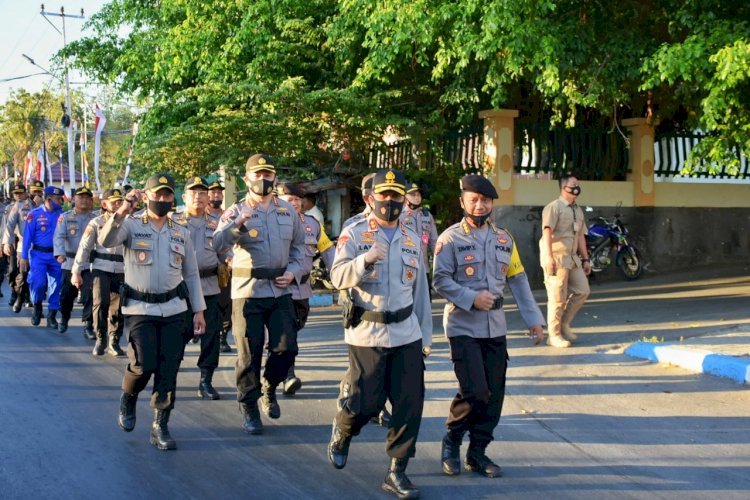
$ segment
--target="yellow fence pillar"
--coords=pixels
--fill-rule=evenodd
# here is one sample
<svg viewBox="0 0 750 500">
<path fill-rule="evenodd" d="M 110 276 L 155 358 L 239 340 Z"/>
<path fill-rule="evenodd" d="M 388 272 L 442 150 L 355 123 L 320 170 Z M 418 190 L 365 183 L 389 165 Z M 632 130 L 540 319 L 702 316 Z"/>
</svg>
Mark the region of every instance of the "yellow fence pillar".
<svg viewBox="0 0 750 500">
<path fill-rule="evenodd" d="M 622 125 L 630 131 L 629 165 L 630 172 L 628 180 L 632 180 L 634 187 L 634 197 L 633 202 L 634 206 L 654 206 L 656 197 L 655 193 L 656 187 L 654 171 L 655 165 L 654 150 L 655 130 L 651 121 L 645 118 L 631 118 L 622 120 Z"/>
<path fill-rule="evenodd" d="M 514 164 L 513 160 L 514 152 L 514 119 L 520 115 L 518 110 L 486 110 L 479 113 L 479 118 L 483 120 L 483 143 L 485 158 L 485 174 L 493 183 L 497 189 L 500 197 L 495 204 L 500 205 L 514 205 L 514 189 L 513 182 Z"/>
</svg>

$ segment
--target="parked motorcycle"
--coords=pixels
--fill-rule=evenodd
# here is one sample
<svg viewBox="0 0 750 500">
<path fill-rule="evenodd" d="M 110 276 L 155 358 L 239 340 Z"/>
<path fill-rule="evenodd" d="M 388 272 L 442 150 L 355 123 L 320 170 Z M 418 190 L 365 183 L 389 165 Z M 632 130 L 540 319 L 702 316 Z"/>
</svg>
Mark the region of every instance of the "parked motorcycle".
<svg viewBox="0 0 750 500">
<path fill-rule="evenodd" d="M 614 217 L 609 219 L 602 217 L 593 218 L 593 223 L 589 226 L 586 238 L 588 251 L 593 273 L 601 272 L 612 264 L 611 254 L 615 254 L 614 262 L 628 280 L 635 280 L 640 276 L 643 270 L 643 262 L 641 254 L 637 247 L 628 239 L 629 231 L 620 219 L 620 214 L 616 213 Z M 587 207 L 586 212 L 592 211 L 591 207 Z"/>
<path fill-rule="evenodd" d="M 321 253 L 317 252 L 314 258 L 312 268 L 310 275 L 310 284 L 313 289 L 328 290 L 335 290 L 335 288 L 331 282 L 330 278 L 329 269 L 327 269 L 321 257 Z M 337 238 L 332 238 L 331 241 L 336 246 Z"/>
</svg>

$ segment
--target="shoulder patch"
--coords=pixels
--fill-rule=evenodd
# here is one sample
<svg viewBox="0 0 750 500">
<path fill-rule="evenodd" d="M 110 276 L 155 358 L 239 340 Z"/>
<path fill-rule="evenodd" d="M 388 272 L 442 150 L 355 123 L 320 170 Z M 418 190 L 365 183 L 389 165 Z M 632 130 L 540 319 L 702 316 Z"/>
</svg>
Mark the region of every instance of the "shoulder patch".
<svg viewBox="0 0 750 500">
<path fill-rule="evenodd" d="M 64 215 L 61 214 L 58 218 L 57 221 L 58 224 L 62 224 L 63 223 L 65 218 Z"/>
<path fill-rule="evenodd" d="M 438 242 L 436 245 L 435 250 L 435 255 L 439 255 L 442 250 L 443 246 L 443 244 L 442 242 Z"/>
<path fill-rule="evenodd" d="M 346 243 L 349 239 L 349 237 L 344 235 L 345 236 L 340 236 L 337 242 L 337 251 L 343 248 L 346 244 Z"/>
</svg>

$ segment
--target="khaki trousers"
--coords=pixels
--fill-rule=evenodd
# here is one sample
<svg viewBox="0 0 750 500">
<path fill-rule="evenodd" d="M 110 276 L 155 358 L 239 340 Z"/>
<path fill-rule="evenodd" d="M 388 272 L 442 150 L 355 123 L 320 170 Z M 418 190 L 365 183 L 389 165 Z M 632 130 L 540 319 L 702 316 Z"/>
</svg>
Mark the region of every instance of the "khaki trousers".
<svg viewBox="0 0 750 500">
<path fill-rule="evenodd" d="M 548 332 L 550 336 L 561 336 L 561 324 L 569 325 L 583 305 L 590 293 L 588 278 L 581 267 L 575 267 L 571 269 L 565 269 L 557 267 L 555 275 L 548 275 L 545 270 L 545 285 L 548 297 L 547 312 Z"/>
</svg>

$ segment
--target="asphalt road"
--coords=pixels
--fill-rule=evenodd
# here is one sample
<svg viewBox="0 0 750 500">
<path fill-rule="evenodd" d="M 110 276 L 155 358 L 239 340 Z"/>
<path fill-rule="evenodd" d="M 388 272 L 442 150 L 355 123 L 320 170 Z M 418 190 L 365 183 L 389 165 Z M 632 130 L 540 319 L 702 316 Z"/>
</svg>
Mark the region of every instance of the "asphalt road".
<svg viewBox="0 0 750 500">
<path fill-rule="evenodd" d="M 466 498 L 747 498 L 750 485 L 750 390 L 731 381 L 652 364 L 622 355 L 626 343 L 645 337 L 697 335 L 747 319 L 750 279 L 731 270 L 667 276 L 597 286 L 578 323 L 583 339 L 568 351 L 534 346 L 523 336 L 520 316 L 509 301 L 511 365 L 503 417 L 488 452 L 505 470 L 505 478 L 488 479 L 467 473 L 453 479 L 440 474 L 439 455 L 447 408 L 456 387 L 441 329 L 440 304 L 435 304 L 435 349 L 427 364 L 427 397 L 416 457 L 407 470 L 425 498 L 445 499 Z M 339 380 L 345 370 L 346 353 L 337 309 L 316 309 L 302 334 L 298 371 L 305 385 L 295 398 L 280 397 L 282 417 L 274 422 L 264 417 L 265 435 L 244 435 L 233 388 L 234 354 L 223 356 L 214 381 L 224 399 L 204 402 L 197 397 L 197 347 L 190 345 L 178 378 L 178 397 L 169 427 L 179 450 L 160 452 L 147 443 L 151 416 L 147 396 L 138 401 L 138 427 L 130 434 L 118 430 L 116 419 L 124 359 L 91 357 L 91 344 L 81 336 L 80 322 L 74 322 L 66 335 L 30 326 L 28 309 L 15 316 L 2 299 L 0 315 L 0 498 L 112 499 L 127 498 L 391 498 L 379 489 L 388 463 L 384 450 L 384 429 L 370 424 L 353 442 L 347 467 L 339 472 L 331 467 L 325 456 Z"/>
</svg>

